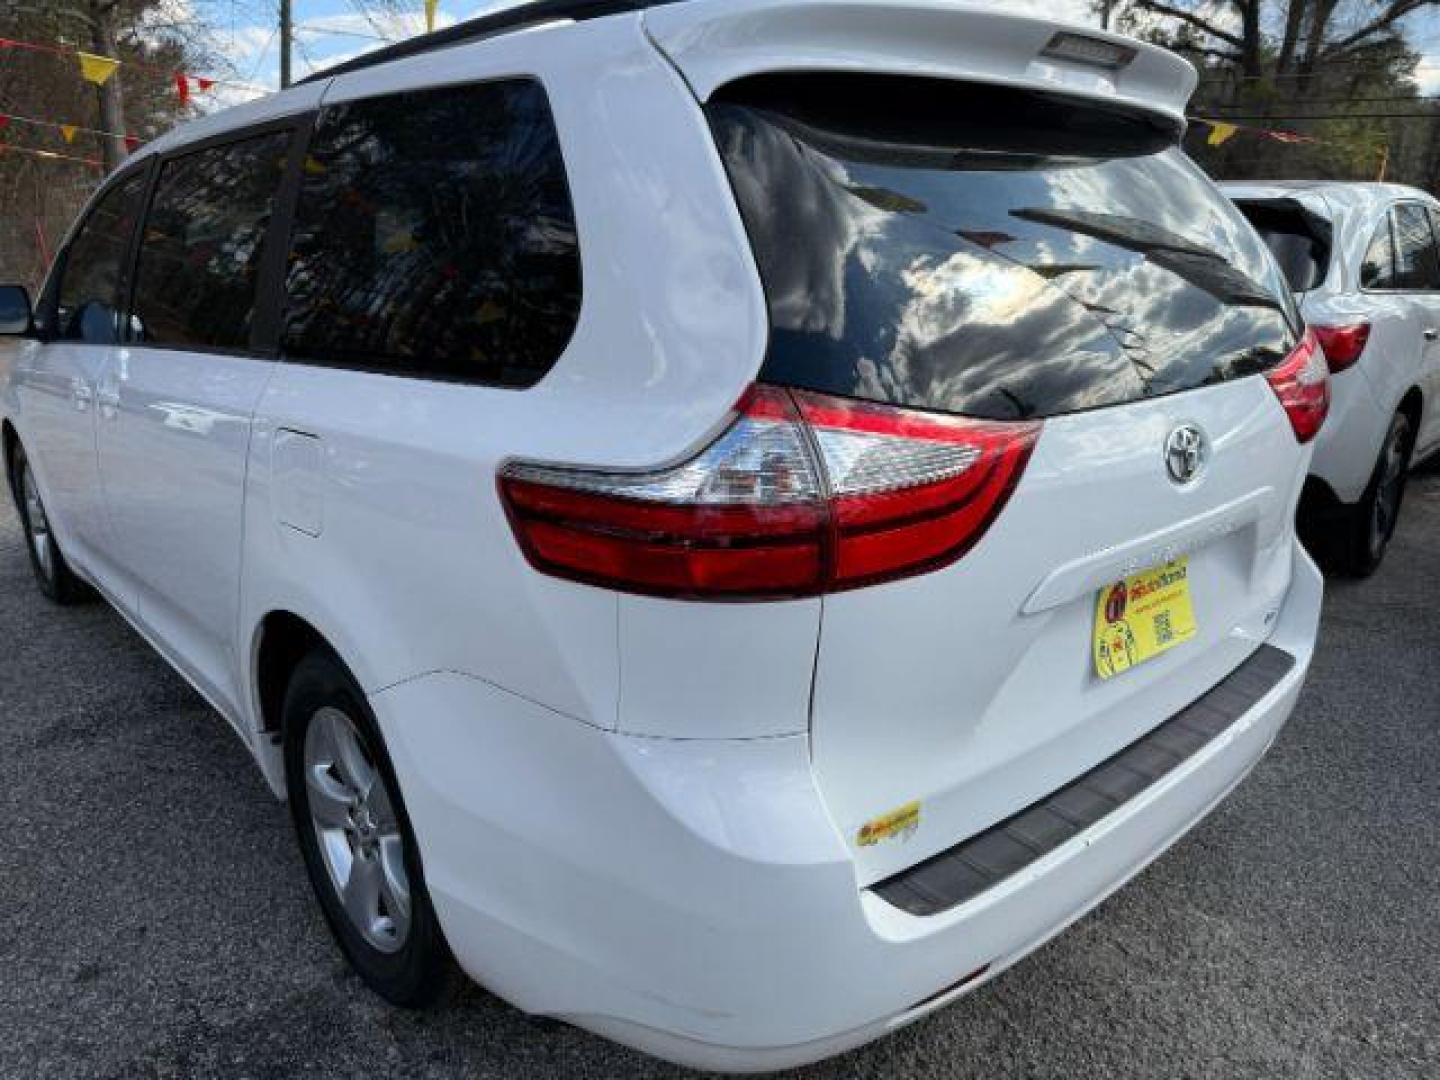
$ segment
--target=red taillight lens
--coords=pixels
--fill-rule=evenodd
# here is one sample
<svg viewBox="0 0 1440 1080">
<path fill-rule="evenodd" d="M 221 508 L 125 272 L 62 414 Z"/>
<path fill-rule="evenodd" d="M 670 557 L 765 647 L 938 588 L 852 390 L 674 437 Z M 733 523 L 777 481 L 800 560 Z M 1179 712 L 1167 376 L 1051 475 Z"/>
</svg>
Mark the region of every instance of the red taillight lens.
<svg viewBox="0 0 1440 1080">
<path fill-rule="evenodd" d="M 549 574 L 632 592 L 703 599 L 756 599 L 813 595 L 916 574 L 953 562 L 971 548 L 998 514 L 1022 472 L 1041 426 L 1037 423 L 994 423 L 939 416 L 758 385 L 742 402 L 735 423 L 694 458 L 676 467 L 641 473 L 619 473 L 515 463 L 503 468 L 498 483 L 522 549 L 534 567 Z"/>
<path fill-rule="evenodd" d="M 1342 326 L 1314 326 L 1313 330 L 1324 352 L 1325 359 L 1332 374 L 1341 372 L 1352 366 L 1360 357 L 1368 341 L 1371 329 L 1370 324 L 1364 321 Z"/>
<path fill-rule="evenodd" d="M 1298 441 L 1303 444 L 1314 438 L 1321 428 L 1329 409 L 1329 375 L 1324 356 L 1314 332 L 1307 329 L 1299 344 L 1283 362 L 1266 373 L 1266 378 L 1286 412 Z"/>
<path fill-rule="evenodd" d="M 886 406 L 801 392 L 794 395 L 820 453 L 833 515 L 834 543 L 831 589 L 850 588 L 931 570 L 957 560 L 977 542 L 1003 507 L 1029 458 L 1040 424 L 988 422 L 913 412 Z"/>
</svg>

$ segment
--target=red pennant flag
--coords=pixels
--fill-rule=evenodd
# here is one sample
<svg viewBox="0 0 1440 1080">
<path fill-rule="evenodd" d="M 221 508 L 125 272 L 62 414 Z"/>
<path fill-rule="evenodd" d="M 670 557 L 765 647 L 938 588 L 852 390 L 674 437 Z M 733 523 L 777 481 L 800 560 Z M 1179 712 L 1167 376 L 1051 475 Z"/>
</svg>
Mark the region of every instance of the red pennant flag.
<svg viewBox="0 0 1440 1080">
<path fill-rule="evenodd" d="M 8 115 L 0 114 L 0 131 L 2 131 L 10 125 L 10 118 Z"/>
<path fill-rule="evenodd" d="M 198 85 L 198 89 L 203 92 L 208 91 L 213 87 L 214 83 L 213 79 L 202 77 L 197 77 L 196 81 Z"/>
<path fill-rule="evenodd" d="M 124 142 L 127 152 L 132 152 L 140 146 L 141 140 L 136 136 L 128 134 L 124 136 Z"/>
<path fill-rule="evenodd" d="M 174 76 L 174 81 L 181 106 L 187 105 L 190 97 L 189 83 L 186 75 L 182 72 L 176 72 Z"/>
</svg>

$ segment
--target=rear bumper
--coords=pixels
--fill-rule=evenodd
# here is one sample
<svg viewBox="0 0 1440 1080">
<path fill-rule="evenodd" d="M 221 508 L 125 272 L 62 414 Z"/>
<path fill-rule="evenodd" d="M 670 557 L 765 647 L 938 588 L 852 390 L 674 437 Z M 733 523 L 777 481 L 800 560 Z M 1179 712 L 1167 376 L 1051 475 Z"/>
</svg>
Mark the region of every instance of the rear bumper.
<svg viewBox="0 0 1440 1080">
<path fill-rule="evenodd" d="M 1093 907 L 1161 853 L 1218 802 L 1258 761 L 1294 707 L 1311 658 L 1321 602 L 1321 577 L 1297 546 L 1293 584 L 1269 642 L 1296 659 L 1288 674 L 1203 748 L 1110 814 L 988 890 L 938 915 L 913 916 L 859 886 L 845 844 L 826 815 L 804 737 L 727 741 L 637 739 L 594 730 L 470 678 L 437 674 L 382 691 L 373 700 L 397 768 L 439 916 L 458 959 L 471 975 L 522 1009 L 559 1017 L 659 1056 L 700 1068 L 759 1071 L 805 1063 L 857 1046 L 938 1008 L 1008 967 Z"/>
<path fill-rule="evenodd" d="M 1332 398 L 1330 410 L 1316 442 L 1310 468 L 1311 475 L 1324 481 L 1339 503 L 1350 505 L 1361 500 L 1372 474 L 1393 413 L 1381 407 L 1364 369 L 1358 366 L 1332 378 Z"/>
</svg>

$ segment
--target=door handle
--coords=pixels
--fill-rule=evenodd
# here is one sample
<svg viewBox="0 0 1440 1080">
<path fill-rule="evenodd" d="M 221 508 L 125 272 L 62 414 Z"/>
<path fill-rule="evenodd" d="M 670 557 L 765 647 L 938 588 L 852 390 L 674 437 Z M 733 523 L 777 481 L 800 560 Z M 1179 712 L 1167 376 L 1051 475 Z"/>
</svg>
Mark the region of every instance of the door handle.
<svg viewBox="0 0 1440 1080">
<path fill-rule="evenodd" d="M 1440 338 L 1440 329 L 1432 327 L 1424 329 L 1423 334 L 1424 339 L 1428 341 L 1434 341 Z"/>
</svg>

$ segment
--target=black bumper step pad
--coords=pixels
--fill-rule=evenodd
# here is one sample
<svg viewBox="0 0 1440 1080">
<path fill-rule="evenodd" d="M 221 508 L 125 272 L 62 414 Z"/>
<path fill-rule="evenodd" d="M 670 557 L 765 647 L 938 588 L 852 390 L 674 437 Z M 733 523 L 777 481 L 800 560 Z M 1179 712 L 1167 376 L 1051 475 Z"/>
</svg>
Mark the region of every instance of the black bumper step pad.
<svg viewBox="0 0 1440 1080">
<path fill-rule="evenodd" d="M 1234 723 L 1288 675 L 1297 662 L 1292 655 L 1270 645 L 1261 645 L 1245 662 L 1201 698 L 1083 776 L 1008 819 L 872 887 L 872 891 L 895 907 L 917 916 L 932 916 L 964 903 L 1046 855 L 1078 833 L 1088 829 L 1182 764 Z"/>
</svg>

